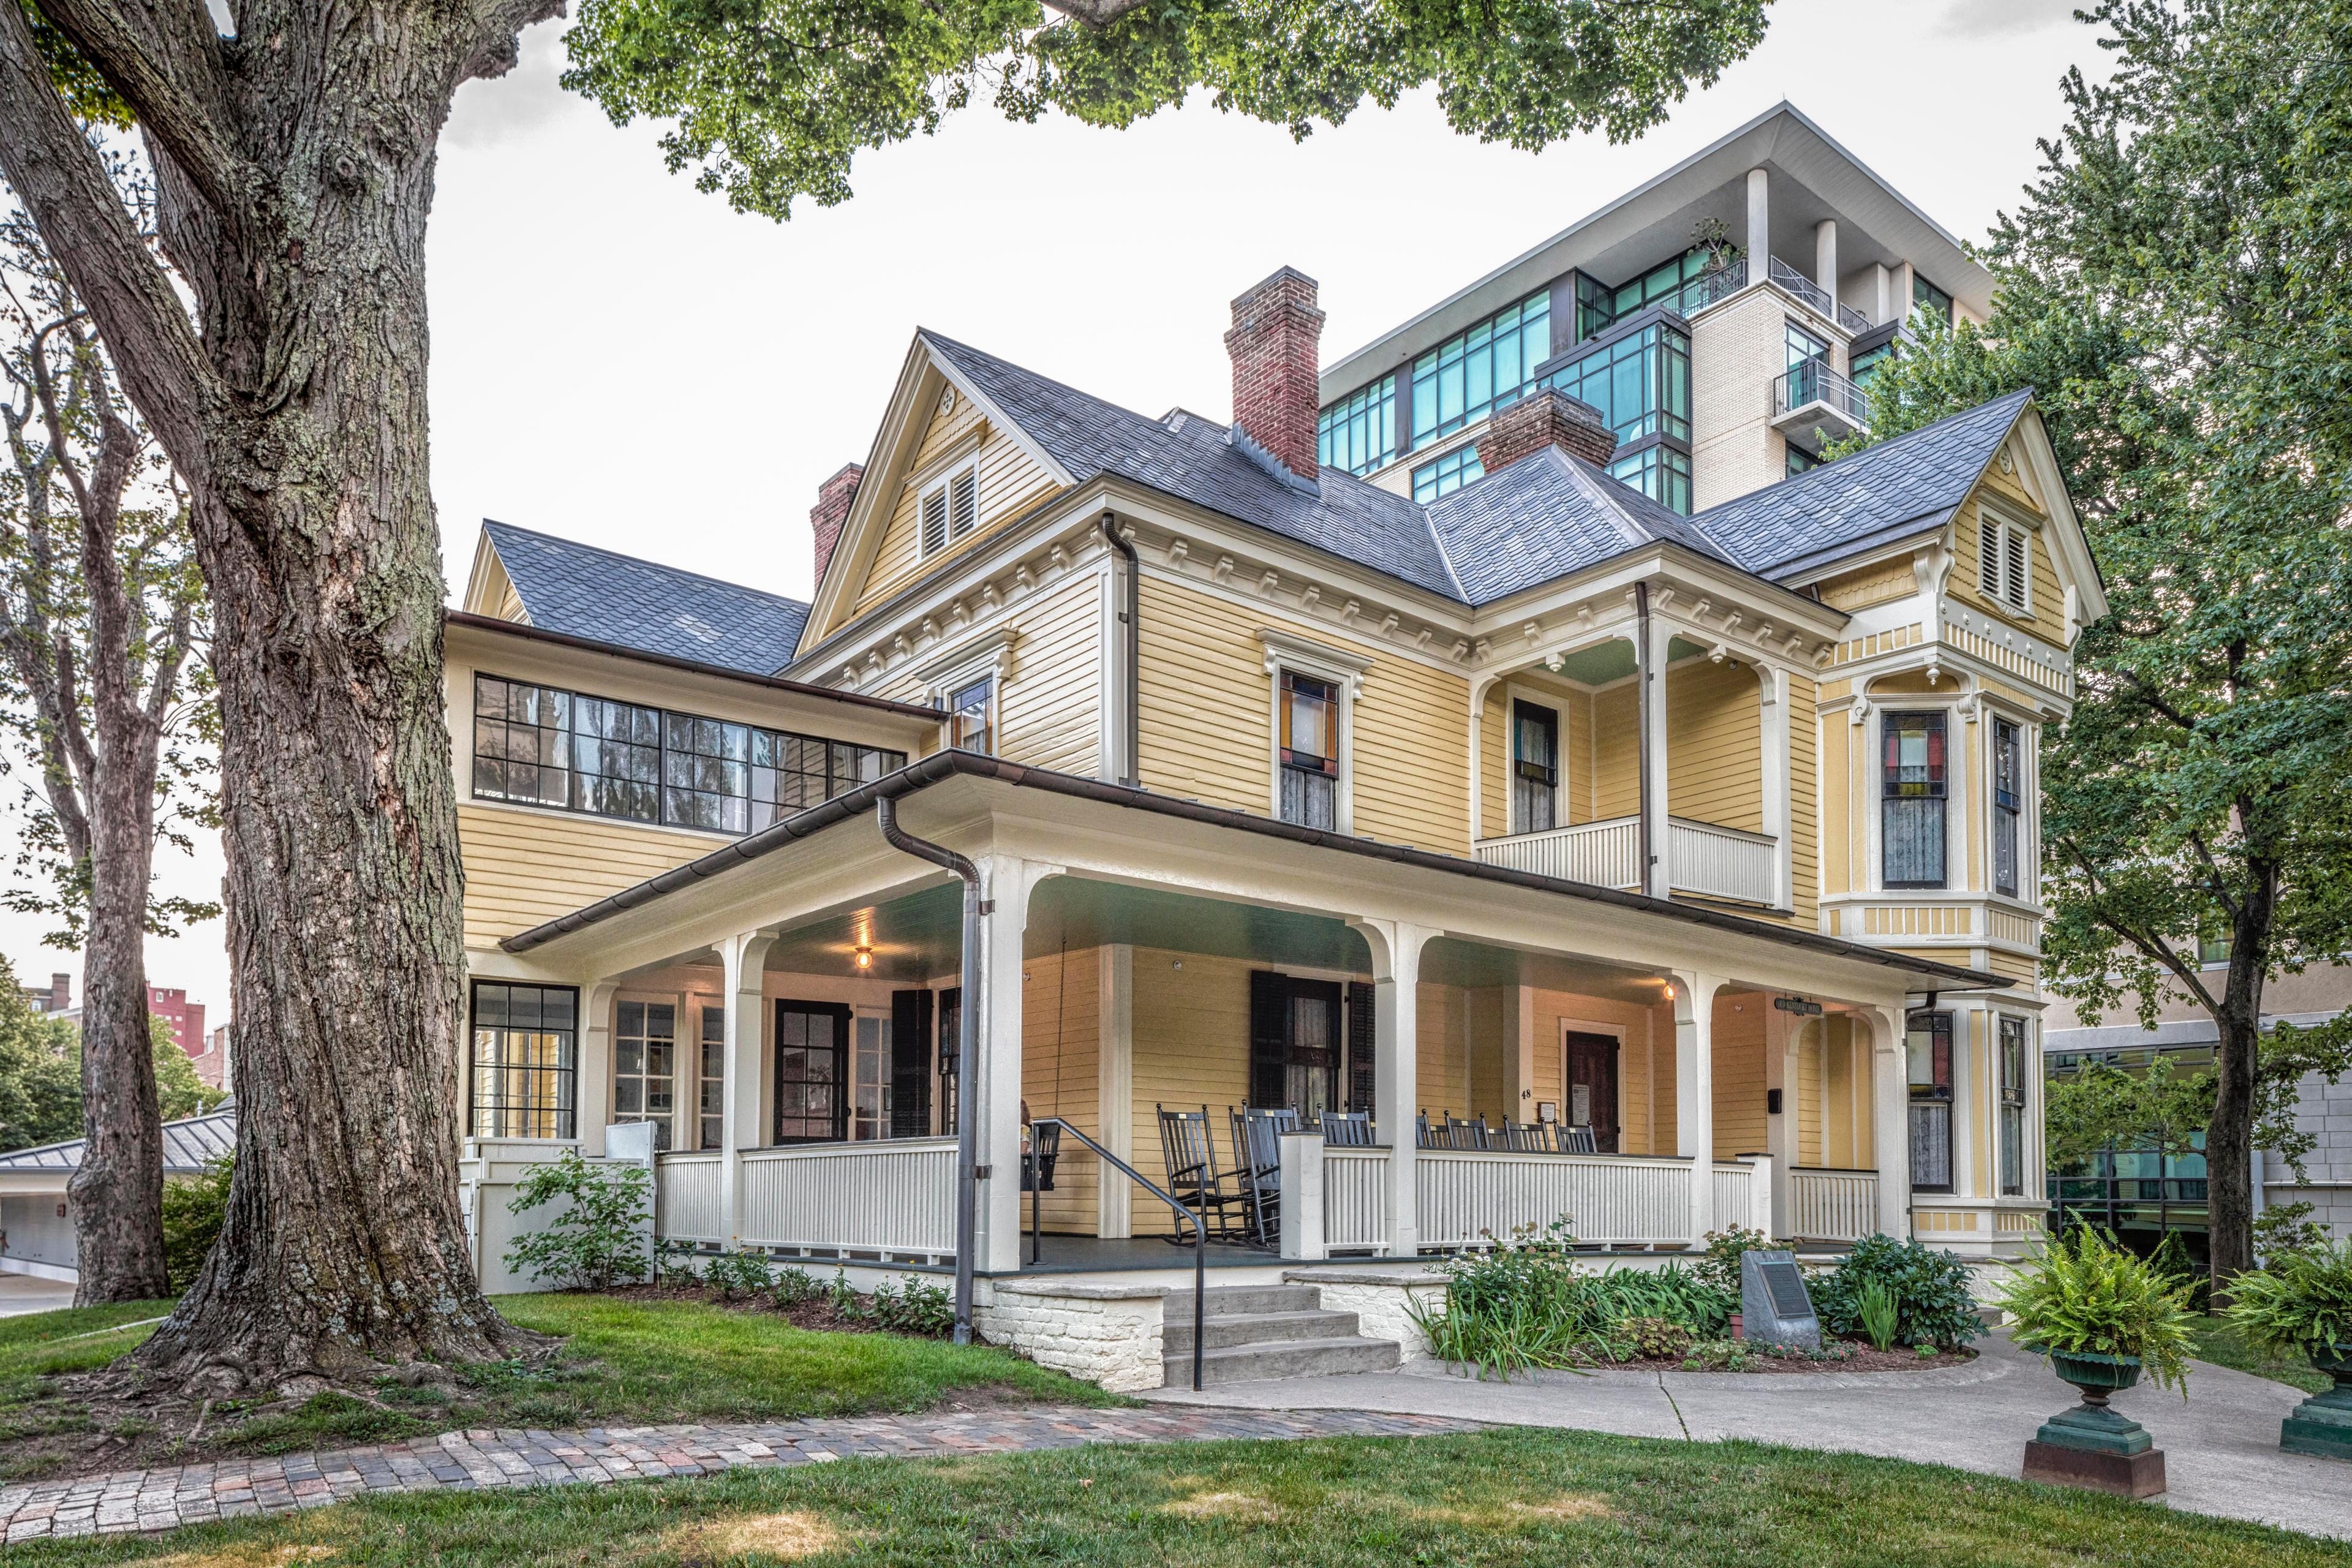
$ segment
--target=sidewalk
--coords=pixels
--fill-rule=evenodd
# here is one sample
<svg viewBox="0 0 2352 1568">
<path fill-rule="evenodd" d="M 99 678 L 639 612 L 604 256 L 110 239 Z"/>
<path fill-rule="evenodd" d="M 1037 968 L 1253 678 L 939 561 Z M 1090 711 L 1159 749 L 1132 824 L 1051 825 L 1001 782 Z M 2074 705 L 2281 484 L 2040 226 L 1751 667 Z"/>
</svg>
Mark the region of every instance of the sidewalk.
<svg viewBox="0 0 2352 1568">
<path fill-rule="evenodd" d="M 779 1467 L 853 1458 L 928 1457 L 1040 1450 L 1097 1444 L 1348 1436 L 1414 1436 L 1470 1430 L 1474 1424 L 1434 1415 L 1318 1412 L 1297 1414 L 1209 1409 L 1092 1410 L 1046 1407 L 976 1415 L 824 1419 L 774 1424 L 598 1428 L 582 1431 L 472 1430 L 353 1449 L 280 1458 L 230 1458 L 169 1468 L 0 1488 L 0 1525 L 7 1543 L 43 1538 L 164 1530 L 209 1521 L 320 1507 L 367 1494 L 560 1484 L 608 1484 L 625 1479 L 711 1475 L 740 1467 Z"/>
<path fill-rule="evenodd" d="M 1917 1373 L 1770 1374 L 1601 1372 L 1587 1375 L 1549 1372 L 1507 1383 L 1466 1380 L 1424 1360 L 1391 1373 L 1220 1385 L 1204 1394 L 1166 1389 L 1144 1395 L 1153 1401 L 1299 1412 L 1327 1408 L 1419 1413 L 1491 1424 L 1567 1427 L 1657 1438 L 1732 1438 L 1885 1456 L 2016 1478 L 2024 1444 L 2041 1422 L 2075 1401 L 2045 1363 L 1995 1333 L 1975 1342 L 1983 1353 L 1970 1365 Z M 2169 1504 L 2175 1508 L 2278 1525 L 2318 1535 L 2352 1539 L 2352 1464 L 2283 1453 L 2277 1447 L 2282 1418 L 2305 1396 L 2286 1384 L 2201 1363 L 2193 1366 L 2189 1400 L 2145 1385 L 2116 1396 L 2116 1406 L 2146 1426 L 2167 1458 Z"/>
</svg>

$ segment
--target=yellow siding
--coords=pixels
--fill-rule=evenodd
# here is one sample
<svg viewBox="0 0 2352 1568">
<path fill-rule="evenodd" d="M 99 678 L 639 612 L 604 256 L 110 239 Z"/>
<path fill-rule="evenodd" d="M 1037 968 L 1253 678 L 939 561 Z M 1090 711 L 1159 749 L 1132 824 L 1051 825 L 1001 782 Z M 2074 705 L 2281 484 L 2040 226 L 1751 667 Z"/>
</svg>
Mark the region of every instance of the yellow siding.
<svg viewBox="0 0 2352 1568">
<path fill-rule="evenodd" d="M 1157 1109 L 1193 1110 L 1208 1105 L 1221 1165 L 1231 1154 L 1226 1110 L 1244 1102 L 1247 1095 L 1249 1037 L 1249 973 L 1259 966 L 1245 961 L 1138 947 L 1132 953 L 1132 1103 L 1133 1154 L 1129 1163 L 1155 1178 L 1164 1170 Z M 1160 1234 L 1177 1227 L 1166 1206 L 1139 1188 L 1129 1194 L 1133 1226 L 1137 1235 Z"/>
<path fill-rule="evenodd" d="M 465 884 L 465 942 L 469 948 L 494 947 L 499 940 L 580 908 L 709 851 L 721 841 L 712 836 L 641 827 L 579 815 L 544 813 L 510 806 L 461 803 L 457 808 Z"/>
<path fill-rule="evenodd" d="M 1538 988 L 1533 994 L 1533 1098 L 1554 1102 L 1567 1115 L 1563 1027 L 1599 1027 L 1602 1033 L 1623 1030 L 1619 1063 L 1622 1100 L 1621 1152 L 1673 1154 L 1674 1100 L 1674 1031 L 1670 1011 Z M 1654 1124 L 1650 1065 L 1654 1049 L 1657 1058 L 1658 1079 Z M 1531 1104 L 1515 1121 L 1533 1118 Z"/>
<path fill-rule="evenodd" d="M 2063 596 L 2045 536 L 2052 526 L 2043 511 L 2015 480 L 1994 470 L 1988 471 L 1958 515 L 1954 526 L 1956 563 L 1949 581 L 1951 596 L 2009 619 L 2011 613 L 1979 590 L 1979 499 L 1989 494 L 2012 511 L 2043 525 L 2030 531 L 2032 629 L 2047 643 L 2065 647 Z"/>
<path fill-rule="evenodd" d="M 1822 1072 L 1819 1094 L 1823 1121 L 1820 1163 L 1834 1169 L 1869 1169 L 1875 1165 L 1867 1034 L 1855 1028 L 1851 1018 L 1831 1017 L 1818 1021 Z"/>
<path fill-rule="evenodd" d="M 1510 827 L 1508 780 L 1511 755 L 1508 700 L 1501 685 L 1491 688 L 1484 700 L 1480 715 L 1481 788 L 1480 794 L 1481 837 L 1507 836 Z"/>
<path fill-rule="evenodd" d="M 1821 601 L 1846 612 L 1910 595 L 1917 591 L 1916 576 L 1907 556 L 1885 562 L 1822 580 L 1818 585 Z"/>
<path fill-rule="evenodd" d="M 1569 826 L 1594 821 L 1597 765 L 1593 749 L 1593 693 L 1567 682 L 1546 679 L 1532 670 L 1514 675 L 1510 685 L 1525 689 L 1518 693 L 1499 683 L 1488 691 L 1480 712 L 1481 837 L 1496 837 L 1511 832 L 1510 784 L 1514 762 L 1509 705 L 1517 694 L 1555 708 L 1559 716 L 1559 768 L 1562 778 L 1559 822 Z"/>
<path fill-rule="evenodd" d="M 1744 1153 L 1760 1153 L 1768 1152 L 1765 1065 L 1764 1061 L 1766 1000 L 1759 993 L 1718 996 L 1713 1022 L 1712 1088 L 1715 1155 L 1719 1159 Z"/>
<path fill-rule="evenodd" d="M 1637 815 L 1639 810 L 1640 777 L 1638 690 L 1635 683 L 1629 681 L 1597 690 L 1591 698 L 1592 729 L 1591 741 L 1592 793 L 1591 821 Z"/>
<path fill-rule="evenodd" d="M 1319 623 L 1305 623 L 1148 576 L 1141 590 L 1141 773 L 1147 788 L 1264 815 L 1269 811 L 1273 786 L 1272 700 L 1260 632 L 1270 626 L 1372 661 L 1354 702 L 1352 754 L 1348 760 L 1355 833 L 1455 854 L 1467 853 L 1468 683 Z"/>
<path fill-rule="evenodd" d="M 1817 1022 L 1804 1028 L 1797 1043 L 1797 1079 L 1786 1098 L 1793 1100 L 1797 1130 L 1797 1163 L 1801 1167 L 1821 1167 L 1823 1163 L 1824 1131 L 1828 1112 L 1825 1103 L 1825 1030 Z"/>
<path fill-rule="evenodd" d="M 1988 951 L 1985 966 L 1991 972 L 2029 985 L 2037 979 L 2038 964 L 2032 958 L 1996 949 Z"/>
<path fill-rule="evenodd" d="M 1091 948 L 1027 959 L 1024 964 L 1022 1097 L 1033 1119 L 1057 1115 L 1091 1135 L 1099 1136 L 1099 952 Z M 1099 1161 L 1081 1145 L 1066 1142 L 1057 1163 L 1055 1191 L 1043 1195 L 1043 1225 L 1049 1231 L 1092 1235 L 1098 1225 Z M 1029 1205 L 1024 1200 L 1024 1224 L 1027 1224 Z"/>
<path fill-rule="evenodd" d="M 953 547 L 925 561 L 919 559 L 919 488 L 906 486 L 894 506 L 856 605 L 861 612 L 909 583 L 918 574 L 970 551 L 976 542 L 988 537 L 993 526 L 1024 512 L 1054 489 L 1052 479 L 1005 430 L 988 425 L 973 400 L 959 396 L 954 409 L 933 417 L 909 465 L 909 474 L 922 478 L 929 465 L 950 453 L 974 433 L 979 432 L 979 525 Z"/>
<path fill-rule="evenodd" d="M 1427 984 L 1418 987 L 1416 1104 L 1435 1122 L 1447 1113 L 1458 1117 L 1472 1116 L 1472 1064 L 1470 1060 L 1466 992 L 1460 988 Z"/>
<path fill-rule="evenodd" d="M 1669 815 L 1749 831 L 1761 831 L 1761 757 L 1759 689 L 1754 670 L 1727 661 L 1719 665 L 1700 658 L 1670 668 L 1666 679 L 1667 793 Z"/>
</svg>

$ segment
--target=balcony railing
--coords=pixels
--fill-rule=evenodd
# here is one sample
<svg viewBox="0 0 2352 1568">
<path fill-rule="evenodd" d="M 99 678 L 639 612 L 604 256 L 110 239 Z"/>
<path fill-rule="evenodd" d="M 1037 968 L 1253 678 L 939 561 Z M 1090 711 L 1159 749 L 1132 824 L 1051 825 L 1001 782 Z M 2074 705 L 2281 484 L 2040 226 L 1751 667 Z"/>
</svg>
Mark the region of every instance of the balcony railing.
<svg viewBox="0 0 2352 1568">
<path fill-rule="evenodd" d="M 1794 296 L 1850 332 L 1858 333 L 1870 328 L 1869 321 L 1859 312 L 1837 302 L 1827 289 L 1774 256 L 1769 259 L 1768 276 L 1770 282 Z"/>
<path fill-rule="evenodd" d="M 1797 445 L 1811 451 L 1867 427 L 1868 396 L 1860 386 L 1819 359 L 1810 359 L 1776 377 L 1773 385 L 1773 426 Z"/>
<path fill-rule="evenodd" d="M 1675 817 L 1669 823 L 1671 882 L 1675 889 L 1738 901 L 1769 905 L 1776 903 L 1777 841 L 1773 837 Z"/>
<path fill-rule="evenodd" d="M 1790 1214 L 1786 1220 L 1786 1235 L 1806 1241 L 1855 1241 L 1878 1231 L 1878 1176 L 1874 1171 L 1798 1168 L 1789 1172 Z"/>
<path fill-rule="evenodd" d="M 1686 283 L 1674 298 L 1673 308 L 1685 318 L 1693 316 L 1707 306 L 1745 288 L 1748 280 L 1748 261 L 1741 258 L 1714 270 L 1706 272 Z"/>
<path fill-rule="evenodd" d="M 1624 816 L 1549 830 L 1482 840 L 1475 847 L 1477 858 L 1488 864 L 1623 890 L 1640 886 L 1639 818 Z M 1668 864 L 1675 890 L 1736 901 L 1769 905 L 1777 902 L 1777 840 L 1769 836 L 1680 818 L 1669 820 Z"/>
</svg>

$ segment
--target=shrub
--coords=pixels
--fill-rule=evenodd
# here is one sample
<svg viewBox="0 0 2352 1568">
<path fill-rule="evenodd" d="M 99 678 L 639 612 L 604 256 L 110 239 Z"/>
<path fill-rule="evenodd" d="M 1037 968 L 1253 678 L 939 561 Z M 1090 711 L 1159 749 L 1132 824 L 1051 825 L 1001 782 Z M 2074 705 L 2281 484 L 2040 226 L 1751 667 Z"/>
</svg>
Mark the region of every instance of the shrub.
<svg viewBox="0 0 2352 1568">
<path fill-rule="evenodd" d="M 2352 1237 L 2281 1255 L 2265 1269 L 2241 1275 L 2231 1285 L 2231 1300 L 2223 1316 L 2256 1348 L 2281 1360 L 2297 1352 L 2315 1357 L 2336 1344 L 2352 1342 Z"/>
<path fill-rule="evenodd" d="M 1866 1282 L 1878 1281 L 1897 1303 L 1894 1342 L 1956 1348 L 1983 1331 L 1970 1289 L 1968 1267 L 1956 1257 L 1911 1240 L 1899 1241 L 1882 1234 L 1856 1242 L 1826 1276 L 1811 1283 L 1811 1294 L 1822 1324 L 1832 1332 L 1849 1337 L 1868 1333 L 1861 1315 L 1861 1293 Z"/>
<path fill-rule="evenodd" d="M 1726 1293 L 1736 1304 L 1742 1295 L 1742 1257 L 1747 1251 L 1772 1249 L 1775 1244 L 1759 1230 L 1734 1226 L 1724 1230 L 1706 1233 L 1705 1255 L 1692 1266 L 1691 1272 L 1702 1281 Z"/>
<path fill-rule="evenodd" d="M 702 1278 L 705 1284 L 719 1291 L 724 1300 L 755 1297 L 773 1289 L 774 1265 L 765 1254 L 748 1250 L 720 1252 L 705 1264 Z"/>
<path fill-rule="evenodd" d="M 879 1282 L 865 1304 L 866 1320 L 877 1328 L 893 1332 L 927 1337 L 942 1337 L 951 1332 L 954 1326 L 952 1299 L 946 1288 L 908 1278 L 895 1289 L 888 1281 Z"/>
<path fill-rule="evenodd" d="M 772 1292 L 778 1307 L 788 1308 L 816 1300 L 825 1290 L 803 1269 L 794 1267 L 785 1267 L 778 1272 L 772 1286 Z"/>
<path fill-rule="evenodd" d="M 645 1228 L 651 1212 L 652 1175 L 643 1165 L 622 1163 L 593 1166 L 572 1148 L 558 1160 L 527 1167 L 508 1208 L 518 1216 L 543 1205 L 562 1201 L 565 1207 L 542 1228 L 519 1238 L 505 1253 L 508 1268 L 570 1289 L 601 1289 L 645 1278 L 652 1263 Z"/>
<path fill-rule="evenodd" d="M 1999 1302 L 2013 1320 L 2012 1337 L 2017 1344 L 2036 1351 L 2137 1357 L 2158 1387 L 2180 1386 L 2185 1399 L 2186 1358 L 2194 1349 L 2187 1287 L 2173 1284 L 2152 1265 L 2088 1226 L 2080 1226 L 2067 1237 L 2042 1248 L 2009 1283 Z"/>
<path fill-rule="evenodd" d="M 2179 1230 L 2167 1230 L 2150 1258 L 2151 1267 L 2171 1285 L 2187 1288 L 2186 1301 L 2191 1311 L 2201 1315 L 2209 1310 L 2210 1298 L 2210 1272 L 2193 1263 Z"/>
<path fill-rule="evenodd" d="M 200 1174 L 164 1182 L 162 1198 L 162 1218 L 168 1289 L 176 1296 L 193 1286 L 224 1224 L 233 1168 L 233 1156 L 225 1155 L 207 1163 Z"/>
<path fill-rule="evenodd" d="M 1612 1340 L 1629 1358 L 1650 1359 L 1678 1359 L 1690 1352 L 1695 1337 L 1686 1326 L 1657 1316 L 1623 1319 L 1612 1326 Z"/>
<path fill-rule="evenodd" d="M 702 1278 L 694 1262 L 698 1250 L 690 1244 L 665 1238 L 657 1243 L 654 1264 L 655 1283 L 668 1288 L 691 1288 L 702 1285 Z"/>
</svg>

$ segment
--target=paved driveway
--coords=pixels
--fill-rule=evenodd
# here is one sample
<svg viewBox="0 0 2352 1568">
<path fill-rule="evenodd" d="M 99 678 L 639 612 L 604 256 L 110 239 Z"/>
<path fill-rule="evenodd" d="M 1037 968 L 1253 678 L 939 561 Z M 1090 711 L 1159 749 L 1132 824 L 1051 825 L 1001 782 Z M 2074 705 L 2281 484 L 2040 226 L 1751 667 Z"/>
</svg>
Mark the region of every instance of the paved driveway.
<svg viewBox="0 0 2352 1568">
<path fill-rule="evenodd" d="M 1661 1438 L 1744 1438 L 1807 1447 L 1863 1452 L 2015 1477 L 2034 1428 L 2075 1398 L 2044 1364 L 1997 1334 L 1977 1342 L 1984 1353 L 1968 1366 L 1913 1373 L 1795 1374 L 1547 1373 L 1506 1383 L 1466 1380 L 1424 1360 L 1395 1372 L 1158 1391 L 1146 1398 L 1282 1411 L 1339 1408 L 1448 1416 L 1502 1424 L 1559 1426 Z M 2146 1425 L 2167 1456 L 2170 1506 L 2352 1539 L 2352 1463 L 2283 1454 L 2277 1447 L 2282 1418 L 2304 1395 L 2287 1384 L 2198 1363 L 2189 1383 L 2189 1400 L 2144 1386 L 2118 1395 L 2116 1406 Z"/>
<path fill-rule="evenodd" d="M 0 1317 L 8 1317 L 71 1307 L 76 1288 L 72 1283 L 41 1279 L 16 1273 L 0 1272 Z"/>
</svg>

